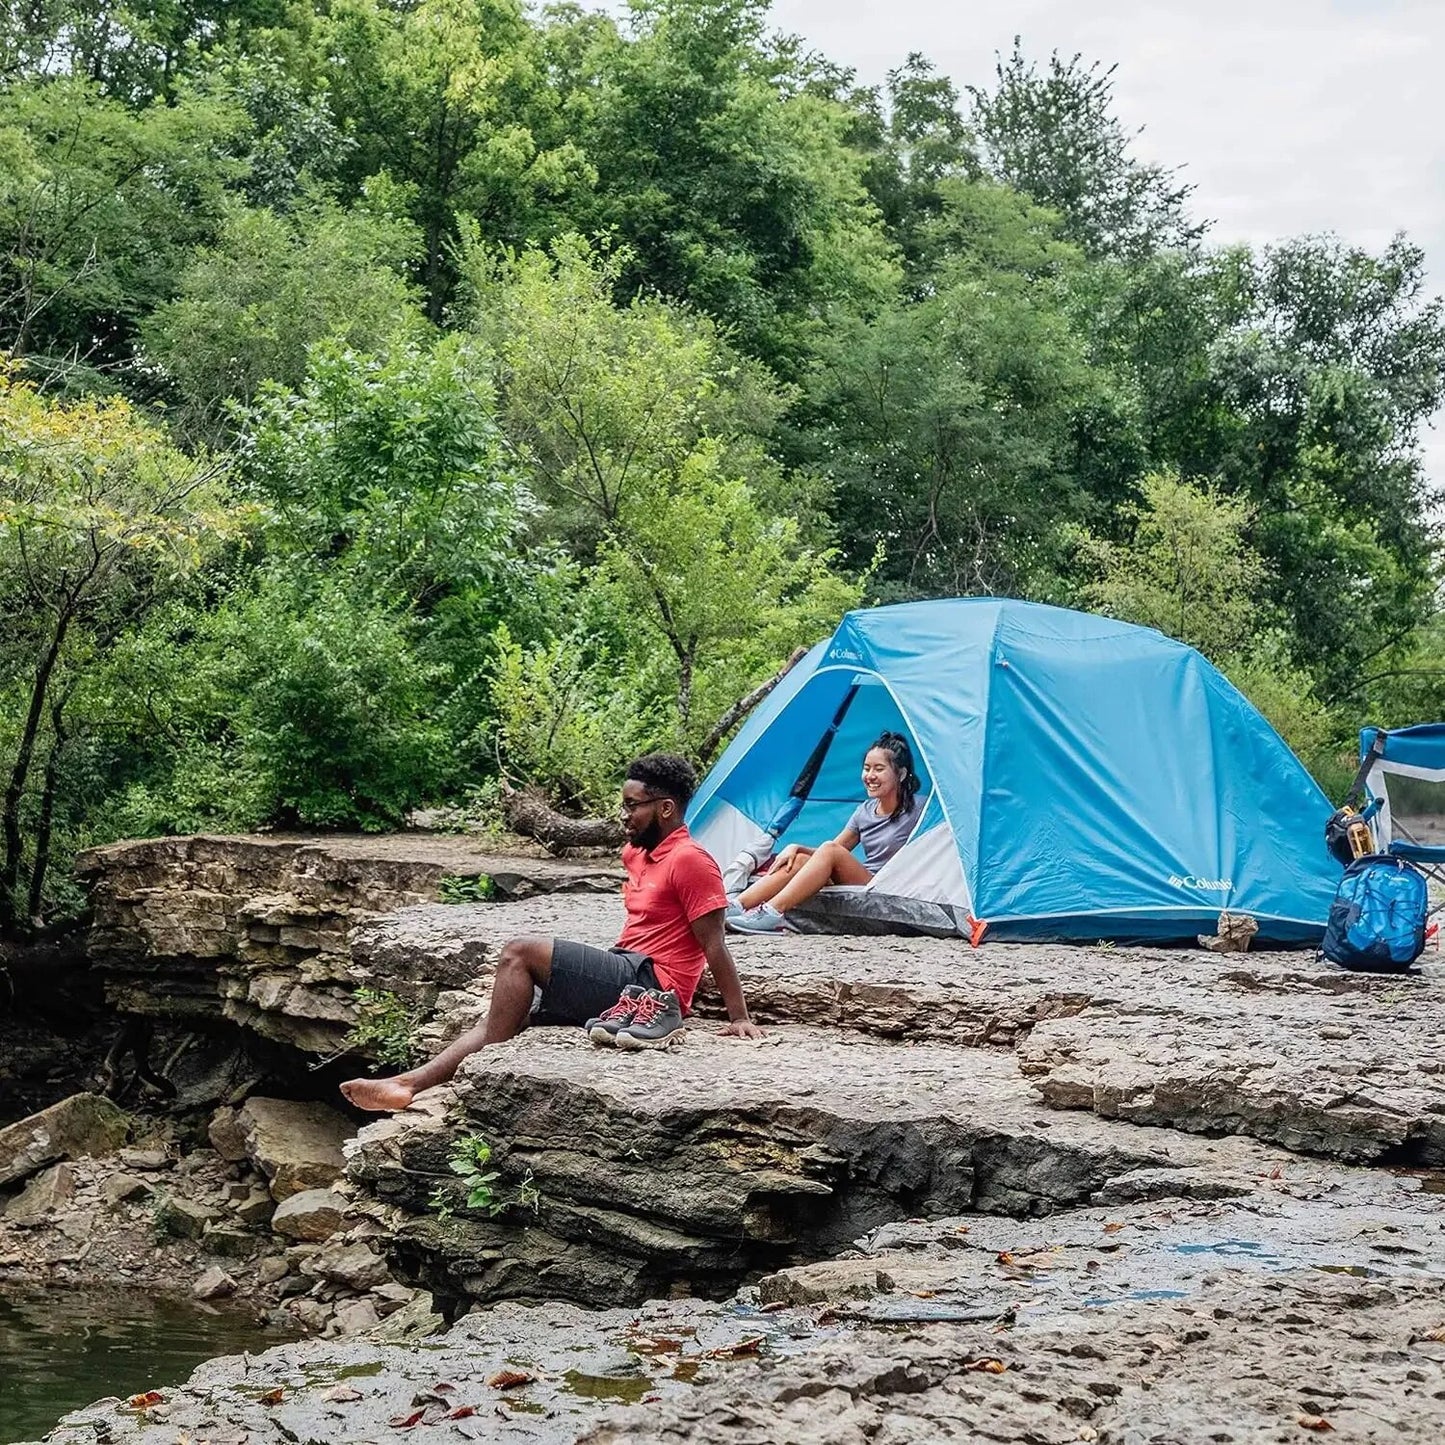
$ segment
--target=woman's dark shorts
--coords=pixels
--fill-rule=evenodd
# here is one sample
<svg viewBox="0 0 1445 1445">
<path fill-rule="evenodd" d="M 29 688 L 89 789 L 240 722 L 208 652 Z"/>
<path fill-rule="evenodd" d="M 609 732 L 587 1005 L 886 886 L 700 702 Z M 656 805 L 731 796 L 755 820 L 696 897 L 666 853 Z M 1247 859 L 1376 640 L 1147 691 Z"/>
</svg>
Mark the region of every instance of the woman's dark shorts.
<svg viewBox="0 0 1445 1445">
<path fill-rule="evenodd" d="M 616 1002 L 625 986 L 635 984 L 651 989 L 657 988 L 658 982 L 650 957 L 640 953 L 618 949 L 602 949 L 574 941 L 557 939 L 553 941 L 550 979 L 534 1002 L 532 1022 L 539 1024 L 579 1025 L 602 1013 Z"/>
</svg>

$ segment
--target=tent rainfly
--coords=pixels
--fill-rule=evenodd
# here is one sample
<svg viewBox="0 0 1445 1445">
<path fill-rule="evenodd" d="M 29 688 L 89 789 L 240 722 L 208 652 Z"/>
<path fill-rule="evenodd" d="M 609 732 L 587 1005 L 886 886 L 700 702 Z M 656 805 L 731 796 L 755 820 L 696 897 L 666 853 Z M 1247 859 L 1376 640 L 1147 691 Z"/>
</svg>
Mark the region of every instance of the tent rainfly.
<svg viewBox="0 0 1445 1445">
<path fill-rule="evenodd" d="M 1220 911 L 1247 912 L 1259 925 L 1258 943 L 1301 943 L 1318 940 L 1340 874 L 1322 839 L 1331 804 L 1258 711 L 1200 653 L 1153 630 L 1064 609 L 991 597 L 911 603 L 849 613 L 831 639 L 814 647 L 754 712 L 700 786 L 689 811 L 690 830 L 735 881 L 746 868 L 742 854 L 835 837 L 862 798 L 861 759 L 881 731 L 899 730 L 911 738 L 926 806 L 911 838 L 865 888 L 828 888 L 802 916 L 806 925 L 842 931 L 913 929 L 980 939 L 1183 939 L 1215 931 Z"/>
</svg>

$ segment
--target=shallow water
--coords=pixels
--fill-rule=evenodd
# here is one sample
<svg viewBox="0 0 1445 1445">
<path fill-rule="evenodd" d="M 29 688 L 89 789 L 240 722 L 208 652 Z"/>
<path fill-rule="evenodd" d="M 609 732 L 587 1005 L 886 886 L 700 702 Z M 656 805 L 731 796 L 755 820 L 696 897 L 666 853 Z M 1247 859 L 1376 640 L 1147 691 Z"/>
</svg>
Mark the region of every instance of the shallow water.
<svg viewBox="0 0 1445 1445">
<path fill-rule="evenodd" d="M 50 1291 L 0 1293 L 0 1445 L 38 1439 L 69 1411 L 111 1394 L 125 1396 L 182 1383 L 197 1365 L 212 1357 L 268 1348 L 291 1336 L 259 1327 L 247 1311 L 157 1298 L 137 1291 L 98 1292 Z"/>
</svg>

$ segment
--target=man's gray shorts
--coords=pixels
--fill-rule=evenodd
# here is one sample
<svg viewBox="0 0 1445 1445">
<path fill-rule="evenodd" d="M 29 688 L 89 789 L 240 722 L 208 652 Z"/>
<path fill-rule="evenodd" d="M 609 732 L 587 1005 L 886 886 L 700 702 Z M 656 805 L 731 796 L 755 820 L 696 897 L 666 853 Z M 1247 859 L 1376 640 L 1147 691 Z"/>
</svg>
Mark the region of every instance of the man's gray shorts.
<svg viewBox="0 0 1445 1445">
<path fill-rule="evenodd" d="M 615 948 L 603 949 L 574 941 L 558 939 L 553 941 L 550 979 L 546 987 L 535 990 L 531 1022 L 546 1025 L 580 1025 L 597 1016 L 616 1003 L 624 987 L 633 983 L 652 990 L 659 986 L 650 957 L 643 954 Z"/>
</svg>

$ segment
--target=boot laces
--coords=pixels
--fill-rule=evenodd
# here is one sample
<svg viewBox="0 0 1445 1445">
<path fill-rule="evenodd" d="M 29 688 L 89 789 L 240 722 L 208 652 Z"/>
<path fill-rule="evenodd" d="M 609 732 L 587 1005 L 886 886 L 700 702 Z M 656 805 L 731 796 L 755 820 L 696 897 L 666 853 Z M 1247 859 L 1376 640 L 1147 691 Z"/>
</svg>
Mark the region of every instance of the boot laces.
<svg viewBox="0 0 1445 1445">
<path fill-rule="evenodd" d="M 631 1018 L 637 1010 L 640 1000 L 623 996 L 602 1014 L 601 1019 L 608 1021 L 613 1021 Z"/>
<path fill-rule="evenodd" d="M 663 1001 L 660 995 L 647 993 L 638 1000 L 636 1010 L 632 1022 L 638 1025 L 644 1025 L 649 1024 L 657 1018 L 663 1010 Z"/>
</svg>

